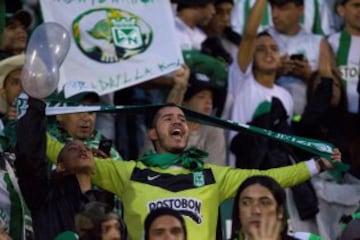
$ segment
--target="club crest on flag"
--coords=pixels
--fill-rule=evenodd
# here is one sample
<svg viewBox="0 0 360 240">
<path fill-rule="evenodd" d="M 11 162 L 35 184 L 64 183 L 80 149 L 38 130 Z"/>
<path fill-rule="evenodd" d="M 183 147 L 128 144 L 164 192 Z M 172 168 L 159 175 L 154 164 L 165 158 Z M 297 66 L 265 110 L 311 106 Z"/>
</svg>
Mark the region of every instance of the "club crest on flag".
<svg viewBox="0 0 360 240">
<path fill-rule="evenodd" d="M 91 9 L 81 14 L 73 21 L 72 28 L 74 39 L 80 50 L 88 57 L 96 61 L 103 63 L 111 63 L 118 62 L 121 60 L 128 59 L 145 51 L 151 44 L 153 37 L 153 31 L 150 25 L 137 15 L 120 9 L 108 8 L 102 8 L 98 9 Z"/>
</svg>

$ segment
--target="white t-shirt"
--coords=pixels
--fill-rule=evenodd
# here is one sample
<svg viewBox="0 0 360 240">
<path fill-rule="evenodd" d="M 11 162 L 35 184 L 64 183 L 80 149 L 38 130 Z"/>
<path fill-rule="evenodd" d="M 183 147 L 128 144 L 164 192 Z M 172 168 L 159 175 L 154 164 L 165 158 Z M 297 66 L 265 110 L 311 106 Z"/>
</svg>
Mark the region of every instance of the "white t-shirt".
<svg viewBox="0 0 360 240">
<path fill-rule="evenodd" d="M 296 35 L 290 36 L 279 33 L 273 26 L 268 29 L 269 34 L 273 37 L 277 44 L 280 50 L 281 55 L 288 54 L 288 55 L 297 54 L 304 54 L 305 58 L 308 60 L 312 70 L 317 70 L 320 56 L 320 47 L 322 36 L 313 34 L 308 32 L 304 29 L 301 29 Z"/>
<path fill-rule="evenodd" d="M 279 99 L 282 103 L 289 117 L 289 120 L 291 120 L 293 113 L 293 106 L 294 108 L 293 100 L 291 96 L 287 90 L 275 84 L 271 89 L 262 85 L 256 80 L 253 74 L 252 67 L 251 63 L 244 74 L 238 67 L 237 79 L 237 83 L 235 78 L 231 78 L 233 82 L 231 84 L 232 88 L 228 94 L 232 94 L 234 101 L 232 106 L 230 120 L 237 122 L 243 123 L 247 123 L 253 120 L 253 116 L 260 104 L 267 102 L 271 103 L 272 98 L 275 97 Z M 229 144 L 232 139 L 238 132 L 230 132 L 229 137 Z M 234 71 L 236 70 L 234 66 Z"/>
<path fill-rule="evenodd" d="M 322 36 L 310 33 L 303 29 L 300 30 L 299 33 L 293 36 L 288 36 L 280 33 L 275 30 L 272 26 L 268 31 L 275 40 L 280 50 L 281 55 L 288 54 L 289 56 L 293 54 L 303 54 L 308 61 L 311 67 L 312 71 L 318 70 L 319 61 L 320 57 L 320 47 L 322 39 Z M 306 98 L 306 86 L 305 82 L 301 79 L 296 77 L 288 76 L 282 76 L 278 79 L 277 83 L 288 90 L 292 96 L 294 101 L 294 114 L 302 114 L 307 103 Z"/>
<path fill-rule="evenodd" d="M 348 105 L 348 111 L 352 113 L 358 113 L 359 107 L 359 95 L 357 91 L 357 87 L 359 79 L 360 73 L 360 36 L 351 36 L 348 54 L 347 59 L 347 63 L 344 65 L 338 63 L 340 70 L 341 70 L 343 79 L 346 81 L 346 89 Z M 339 49 L 341 33 L 337 33 L 330 36 L 328 40 L 336 56 Z M 345 52 L 340 54 L 346 54 Z"/>
<path fill-rule="evenodd" d="M 291 118 L 293 114 L 293 102 L 291 96 L 287 90 L 275 84 L 272 88 L 265 87 L 256 80 L 253 74 L 252 67 L 251 63 L 244 74 L 238 67 L 238 80 L 236 83 L 234 77 L 231 84 L 232 87 L 231 92 L 234 97 L 234 101 L 231 113 L 231 120 L 243 123 L 247 123 L 253 120 L 253 115 L 256 109 L 259 104 L 265 101 L 271 102 L 272 97 L 277 97 L 283 104 L 286 110 L 289 117 Z M 234 71 L 236 70 L 234 67 Z"/>
<path fill-rule="evenodd" d="M 191 28 L 187 25 L 177 16 L 175 18 L 175 35 L 179 45 L 182 50 L 201 50 L 201 46 L 202 42 L 206 39 L 206 36 L 204 32 L 197 27 Z"/>
</svg>

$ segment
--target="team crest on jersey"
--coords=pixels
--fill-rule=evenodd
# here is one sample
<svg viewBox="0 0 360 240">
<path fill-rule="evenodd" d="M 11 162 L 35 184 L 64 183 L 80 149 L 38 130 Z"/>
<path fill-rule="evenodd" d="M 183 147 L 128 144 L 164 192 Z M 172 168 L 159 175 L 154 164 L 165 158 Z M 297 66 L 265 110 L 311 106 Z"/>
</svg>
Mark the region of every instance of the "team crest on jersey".
<svg viewBox="0 0 360 240">
<path fill-rule="evenodd" d="M 181 197 L 177 198 L 169 198 L 159 199 L 155 201 L 148 202 L 148 208 L 149 212 L 158 208 L 162 208 L 163 207 L 172 209 L 178 211 L 181 215 L 186 216 L 193 220 L 195 223 L 200 224 L 202 223 L 202 214 L 201 210 L 202 206 L 202 201 L 199 200 L 194 198 L 184 198 L 186 197 L 180 198 Z"/>
<path fill-rule="evenodd" d="M 193 175 L 193 180 L 194 186 L 199 187 L 203 186 L 205 185 L 205 181 L 203 172 L 194 172 Z"/>
</svg>

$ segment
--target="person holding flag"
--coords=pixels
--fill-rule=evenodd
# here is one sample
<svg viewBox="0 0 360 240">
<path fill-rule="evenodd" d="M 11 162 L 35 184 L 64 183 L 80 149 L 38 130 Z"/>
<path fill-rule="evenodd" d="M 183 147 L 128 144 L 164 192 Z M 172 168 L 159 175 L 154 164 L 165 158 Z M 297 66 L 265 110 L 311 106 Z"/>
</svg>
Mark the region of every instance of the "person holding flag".
<svg viewBox="0 0 360 240">
<path fill-rule="evenodd" d="M 95 159 L 95 169 L 92 179 L 93 183 L 122 197 L 124 204 L 124 211 L 125 221 L 128 227 L 130 239 L 141 239 L 142 233 L 139 229 L 142 225 L 146 216 L 150 211 L 162 207 L 169 207 L 178 211 L 184 216 L 188 230 L 189 238 L 194 239 L 214 239 L 218 212 L 214 211 L 223 200 L 233 197 L 239 185 L 248 177 L 254 175 L 267 175 L 275 178 L 284 188 L 301 183 L 320 171 L 333 168 L 332 162 L 324 158 L 314 159 L 292 166 L 264 171 L 236 169 L 208 164 L 204 164 L 201 159 L 207 156 L 206 152 L 195 149 L 184 150 L 187 144 L 189 133 L 186 117 L 181 109 L 175 105 L 169 104 L 155 109 L 153 113 L 152 124 L 148 133 L 158 153 L 145 156 L 135 161 L 115 161 L 111 159 L 103 159 L 93 158 L 90 153 L 86 154 L 90 160 Z M 65 156 L 69 148 L 63 149 L 63 145 L 47 134 L 46 142 L 40 142 L 47 145 L 47 155 L 50 161 L 55 162 L 60 152 Z M 33 114 L 26 122 L 20 121 L 18 126 L 26 124 L 27 127 L 35 128 L 39 118 L 44 118 L 45 104 L 41 108 L 37 108 L 38 114 Z M 335 148 L 331 156 L 334 161 L 339 162 L 342 154 Z M 46 134 L 44 129 L 41 133 L 37 130 L 35 138 Z M 27 111 L 34 111 L 30 100 Z M 37 146 L 27 146 L 36 149 Z M 24 147 L 18 144 L 19 148 Z"/>
</svg>

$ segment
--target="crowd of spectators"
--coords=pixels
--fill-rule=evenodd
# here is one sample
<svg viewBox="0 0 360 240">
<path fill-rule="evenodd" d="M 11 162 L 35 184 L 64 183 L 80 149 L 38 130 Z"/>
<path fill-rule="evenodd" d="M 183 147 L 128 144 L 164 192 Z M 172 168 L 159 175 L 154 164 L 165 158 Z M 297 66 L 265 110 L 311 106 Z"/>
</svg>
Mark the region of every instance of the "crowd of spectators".
<svg viewBox="0 0 360 240">
<path fill-rule="evenodd" d="M 27 96 L 22 87 L 21 72 L 24 65 L 27 43 L 33 31 L 42 21 L 40 2 L 35 0 L 0 0 L 0 148 L 0 239 L 187 239 L 243 239 L 258 240 L 303 239 L 312 234 L 320 235 L 319 239 L 357 239 L 355 228 L 359 227 L 360 183 L 360 0 L 171 0 L 177 44 L 183 53 L 185 64 L 174 73 L 152 79 L 144 83 L 101 96 L 85 79 L 69 80 L 51 99 L 65 106 L 76 105 L 146 105 L 167 104 L 164 108 L 156 108 L 146 114 L 89 112 L 62 114 L 46 118 L 44 101 Z M 277 132 L 325 141 L 334 145 L 332 160 L 345 162 L 350 168 L 340 181 L 334 181 L 325 170 L 333 167 L 329 160 L 315 156 L 311 153 L 263 136 L 226 130 L 188 120 L 179 106 L 206 115 L 251 125 Z M 221 217 L 227 214 L 220 210 L 220 205 L 228 199 L 235 199 L 230 206 L 232 227 L 221 221 Z"/>
</svg>

